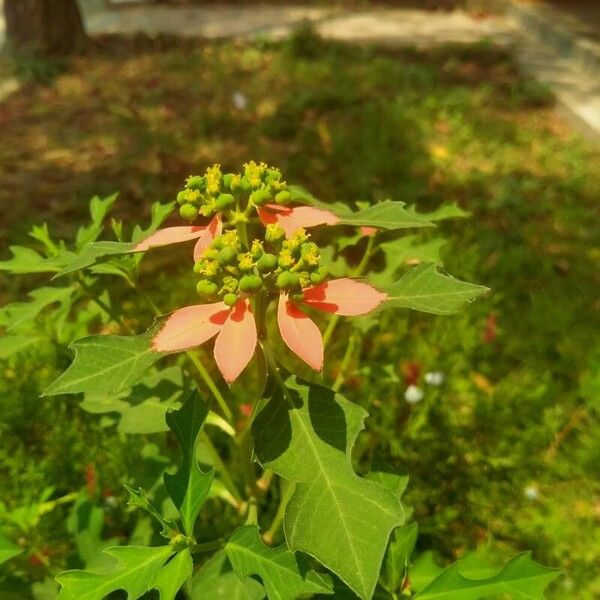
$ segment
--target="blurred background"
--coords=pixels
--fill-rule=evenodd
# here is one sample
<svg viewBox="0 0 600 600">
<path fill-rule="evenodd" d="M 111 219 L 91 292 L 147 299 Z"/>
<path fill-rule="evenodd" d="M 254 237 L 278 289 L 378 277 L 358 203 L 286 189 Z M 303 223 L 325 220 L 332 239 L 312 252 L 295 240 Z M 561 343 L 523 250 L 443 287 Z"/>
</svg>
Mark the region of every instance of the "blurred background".
<svg viewBox="0 0 600 600">
<path fill-rule="evenodd" d="M 88 217 L 89 198 L 120 192 L 112 214 L 129 225 L 148 220 L 151 201 L 171 201 L 187 177 L 218 161 L 227 172 L 254 158 L 280 167 L 288 182 L 302 184 L 323 202 L 398 199 L 424 211 L 455 201 L 471 217 L 442 223 L 428 240 L 433 259 L 455 276 L 491 287 L 492 293 L 452 318 L 394 312 L 369 337 L 343 391 L 370 411 L 368 440 L 398 472 L 411 474 L 406 499 L 420 527 L 419 549 L 434 549 L 441 561 L 458 558 L 477 547 L 500 557 L 531 548 L 537 561 L 564 570 L 550 597 L 591 599 L 600 597 L 600 457 L 599 228 L 600 154 L 600 6 L 597 1 L 339 0 L 213 2 L 209 0 L 4 0 L 0 60 L 0 261 L 10 260 L 9 245 L 35 245 L 28 232 L 45 221 L 54 238 L 69 240 Z M 71 360 L 65 345 L 50 336 L 18 352 L 0 344 L 0 532 L 27 551 L 4 572 L 0 598 L 52 598 L 54 573 L 72 564 L 83 543 L 71 511 L 82 489 L 100 515 L 94 540 L 135 540 L 140 528 L 126 507 L 122 482 L 150 480 L 176 452 L 164 434 L 132 435 L 119 430 L 117 416 L 85 413 L 76 397 L 38 398 L 41 391 Z M 189 300 L 182 255 L 162 253 L 147 271 L 147 290 L 166 311 Z M 6 262 L 0 262 L 0 304 L 28 301 L 28 290 L 48 280 L 42 276 L 8 277 Z M 44 307 L 30 317 L 40 332 L 52 327 Z M 122 292 L 124 309 L 135 315 L 134 300 Z M 339 357 L 346 343 L 342 334 L 331 346 Z M 340 366 L 334 359 L 328 367 L 330 377 Z"/>
</svg>

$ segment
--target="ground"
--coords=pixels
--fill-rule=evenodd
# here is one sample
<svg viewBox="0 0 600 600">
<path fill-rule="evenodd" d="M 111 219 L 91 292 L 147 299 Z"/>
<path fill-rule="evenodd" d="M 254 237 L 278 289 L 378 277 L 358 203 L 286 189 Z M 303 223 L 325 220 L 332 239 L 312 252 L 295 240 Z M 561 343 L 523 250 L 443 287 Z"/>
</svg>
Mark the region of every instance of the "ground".
<svg viewBox="0 0 600 600">
<path fill-rule="evenodd" d="M 556 599 L 575 588 L 585 600 L 600 593 L 600 581 L 592 575 L 598 549 L 581 543 L 600 520 L 600 492 L 595 476 L 598 456 L 592 440 L 598 431 L 593 382 L 600 356 L 590 332 L 599 326 L 597 192 L 600 182 L 600 158 L 555 115 L 548 90 L 520 76 L 511 55 L 485 44 L 450 46 L 430 50 L 358 48 L 318 40 L 308 30 L 286 43 L 209 42 L 104 38 L 90 54 L 58 67 L 35 63 L 21 68 L 30 79 L 0 106 L 0 247 L 25 242 L 30 225 L 46 221 L 58 237 L 69 237 L 86 215 L 89 196 L 121 192 L 115 216 L 129 224 L 146 217 L 151 200 L 171 200 L 187 176 L 218 160 L 227 171 L 254 157 L 280 166 L 288 181 L 299 182 L 324 201 L 398 199 L 426 210 L 454 200 L 472 216 L 440 227 L 450 241 L 441 253 L 449 273 L 492 287 L 491 295 L 450 319 L 406 315 L 391 318 L 365 348 L 362 358 L 373 370 L 357 370 L 344 392 L 371 411 L 369 442 L 382 445 L 397 468 L 412 475 L 407 499 L 420 523 L 423 546 L 434 547 L 444 557 L 460 556 L 466 549 L 486 543 L 501 554 L 531 548 L 537 560 L 567 571 L 555 591 Z M 117 457 L 132 454 L 131 445 L 71 404 L 58 424 L 37 404 L 36 389 L 55 373 L 47 363 L 42 372 L 32 363 L 32 376 L 4 377 L 5 429 L 11 459 L 5 466 L 3 500 L 10 506 L 47 484 L 75 490 L 84 480 L 91 439 L 97 448 L 93 458 L 106 469 L 99 476 L 109 489 L 117 489 L 124 470 Z M 444 371 L 444 388 L 426 389 L 426 399 L 415 406 L 404 402 L 405 382 L 430 370 Z M 170 276 L 170 268 L 154 282 L 166 306 L 188 293 L 185 281 Z M 49 523 L 43 529 L 51 569 L 62 565 L 66 533 L 58 544 Z M 21 297 L 25 284 L 3 279 L 3 302 Z M 377 366 L 393 369 L 397 382 L 388 384 L 372 373 Z M 72 440 L 72 459 L 64 465 L 63 440 Z"/>
</svg>

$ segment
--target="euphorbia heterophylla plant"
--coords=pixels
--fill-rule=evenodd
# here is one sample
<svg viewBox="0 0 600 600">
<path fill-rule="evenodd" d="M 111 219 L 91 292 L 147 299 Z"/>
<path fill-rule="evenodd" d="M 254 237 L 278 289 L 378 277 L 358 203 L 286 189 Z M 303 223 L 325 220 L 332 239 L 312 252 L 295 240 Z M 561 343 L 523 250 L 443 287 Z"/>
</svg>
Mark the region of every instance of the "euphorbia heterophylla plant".
<svg viewBox="0 0 600 600">
<path fill-rule="evenodd" d="M 57 576 L 60 600 L 99 600 L 120 589 L 132 600 L 155 590 L 161 599 L 188 598 L 292 599 L 301 597 L 392 598 L 403 596 L 474 599 L 499 593 L 538 599 L 557 572 L 535 564 L 527 554 L 517 555 L 494 574 L 481 579 L 460 562 L 443 570 L 425 559 L 411 563 L 416 537 L 416 523 L 407 524 L 401 498 L 408 478 L 374 469 L 360 477 L 352 467 L 352 453 L 368 413 L 339 394 L 351 361 L 360 357 L 360 342 L 385 309 L 404 308 L 449 315 L 484 292 L 486 288 L 457 280 L 438 270 L 430 250 L 413 243 L 408 254 L 400 230 L 433 227 L 436 221 L 466 214 L 453 204 L 423 215 L 399 202 L 361 203 L 356 211 L 342 205 L 323 205 L 298 187 L 287 185 L 278 169 L 249 161 L 239 173 L 223 173 L 218 164 L 189 179 L 171 206 L 154 206 L 152 225 L 146 230 L 137 228 L 128 242 L 119 224 L 113 226 L 117 241 L 97 241 L 102 227 L 84 231 L 74 252 L 64 248 L 35 266 L 87 288 L 118 274 L 157 315 L 147 332 L 135 335 L 130 326 L 99 294 L 95 299 L 127 335 L 96 335 L 75 340 L 73 364 L 45 391 L 45 395 L 83 393 L 85 408 L 100 399 L 126 416 L 129 390 L 136 389 L 135 419 L 123 431 L 151 433 L 171 430 L 183 454 L 177 471 L 166 470 L 161 484 L 150 490 L 129 488 L 131 505 L 145 509 L 160 525 L 164 544 L 112 546 L 104 551 L 103 568 L 65 571 Z M 190 241 L 187 303 L 165 315 L 139 286 L 140 254 L 154 248 Z M 368 315 L 368 321 L 350 319 L 338 330 L 338 339 L 350 335 L 334 382 L 329 381 L 330 342 L 341 318 Z M 151 394 L 163 379 L 180 395 L 139 403 L 139 393 Z M 176 203 L 186 224 L 158 228 Z M 205 520 L 209 503 L 219 504 L 223 523 Z M 160 510 L 154 504 L 163 489 L 170 502 Z M 214 338 L 214 364 L 203 348 Z M 161 359 L 173 364 L 161 370 L 154 365 Z M 215 365 L 225 381 L 213 378 Z M 198 389 L 188 390 L 198 375 Z M 344 252 L 352 245 L 352 261 Z"/>
</svg>

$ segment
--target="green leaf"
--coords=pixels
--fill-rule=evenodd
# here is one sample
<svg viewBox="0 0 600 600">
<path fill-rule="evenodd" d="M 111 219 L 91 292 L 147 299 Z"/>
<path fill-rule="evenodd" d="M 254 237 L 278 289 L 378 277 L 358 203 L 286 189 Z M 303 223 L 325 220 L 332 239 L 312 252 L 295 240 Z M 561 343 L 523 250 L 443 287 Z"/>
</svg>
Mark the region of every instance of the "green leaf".
<svg viewBox="0 0 600 600">
<path fill-rule="evenodd" d="M 532 561 L 530 553 L 523 553 L 513 557 L 495 576 L 476 579 L 468 578 L 460 573 L 460 561 L 448 567 L 414 597 L 419 600 L 475 600 L 495 594 L 507 594 L 514 600 L 543 600 L 545 588 L 561 573 L 557 570 L 544 567 Z"/>
<path fill-rule="evenodd" d="M 54 277 L 55 278 L 80 270 L 92 265 L 102 258 L 131 253 L 135 248 L 136 244 L 132 242 L 98 241 L 100 242 L 93 242 L 83 247 L 80 253 L 67 263 Z"/>
<path fill-rule="evenodd" d="M 416 543 L 418 532 L 418 528 L 417 523 L 413 523 L 397 528 L 392 534 L 388 548 L 385 557 L 382 577 L 383 585 L 389 592 L 393 593 L 399 590 L 405 578 L 408 568 L 409 559 L 414 549 Z"/>
<path fill-rule="evenodd" d="M 224 551 L 218 551 L 203 566 L 201 570 L 192 579 L 191 600 L 262 600 L 265 596 L 265 589 L 255 580 L 249 577 L 242 581 L 233 571 Z"/>
<path fill-rule="evenodd" d="M 129 387 L 139 380 L 148 368 L 165 355 L 152 350 L 151 341 L 156 331 L 156 326 L 138 336 L 121 336 L 97 335 L 83 338 L 72 343 L 69 347 L 75 351 L 74 359 L 70 367 L 45 389 L 42 396 L 83 392 L 98 394 L 115 394 Z"/>
<path fill-rule="evenodd" d="M 5 261 L 0 261 L 0 271 L 7 271 L 13 274 L 27 274 L 57 272 L 61 270 L 68 261 L 73 259 L 74 255 L 69 252 L 62 252 L 59 256 L 47 258 L 41 255 L 31 248 L 20 246 L 11 246 L 10 249 L 13 255 L 12 259 Z"/>
<path fill-rule="evenodd" d="M 1 564 L 9 560 L 23 551 L 22 549 L 6 539 L 0 534 L 0 564 Z"/>
<path fill-rule="evenodd" d="M 95 414 L 102 414 L 114 412 L 121 414 L 118 429 L 121 433 L 137 434 L 146 434 L 167 431 L 168 427 L 165 420 L 165 416 L 168 410 L 179 407 L 192 391 L 192 386 L 188 378 L 184 377 L 182 370 L 178 367 L 173 366 L 165 369 L 157 370 L 153 368 L 129 389 L 115 395 L 87 393 L 80 405 L 82 409 Z"/>
<path fill-rule="evenodd" d="M 384 254 L 387 266 L 393 268 L 394 272 L 399 268 L 408 264 L 421 263 L 432 263 L 441 264 L 440 253 L 441 248 L 447 243 L 446 240 L 439 238 L 433 238 L 424 242 L 418 235 L 409 235 L 387 242 L 381 243 L 380 247 Z"/>
<path fill-rule="evenodd" d="M 352 469 L 350 455 L 358 434 L 364 427 L 365 411 L 327 388 L 290 378 L 287 382 L 285 396 L 278 388 L 253 423 L 256 454 L 263 466 L 296 483 L 283 522 L 289 549 L 302 551 L 313 556 L 335 573 L 362 598 L 370 598 L 373 594 L 390 533 L 403 522 L 404 514 L 397 496 L 383 485 L 358 476 Z"/>
<path fill-rule="evenodd" d="M 418 227 L 430 227 L 435 226 L 424 216 L 419 214 L 411 208 L 406 208 L 404 203 L 400 202 L 388 200 L 356 212 L 340 215 L 342 224 L 357 226 L 364 226 L 375 227 L 379 229 L 391 230 Z"/>
<path fill-rule="evenodd" d="M 117 198 L 117 193 L 102 199 L 95 195 L 90 201 L 89 206 L 90 214 L 92 221 L 90 225 L 80 227 L 77 233 L 76 240 L 76 246 L 79 250 L 89 243 L 94 242 L 103 230 L 103 222 Z"/>
<path fill-rule="evenodd" d="M 262 543 L 257 525 L 248 525 L 238 529 L 232 534 L 225 547 L 225 551 L 237 575 L 242 579 L 255 575 L 259 576 L 266 590 L 269 600 L 294 600 L 300 596 L 318 593 L 332 593 L 333 589 L 331 579 L 311 570 L 305 557 L 301 555 L 290 551 L 283 545 L 276 548 L 271 548 Z"/>
<path fill-rule="evenodd" d="M 422 216 L 432 222 L 455 218 L 465 218 L 470 216 L 470 213 L 462 209 L 455 202 L 451 204 L 443 204 L 433 211 L 428 213 L 423 213 Z"/>
<path fill-rule="evenodd" d="M 209 492 L 214 474 L 214 468 L 205 473 L 199 467 L 195 456 L 197 439 L 208 414 L 208 406 L 200 397 L 196 389 L 179 410 L 167 413 L 166 418 L 167 424 L 178 440 L 182 453 L 182 461 L 179 470 L 173 475 L 165 473 L 164 478 L 165 486 L 181 517 L 185 531 L 189 537 L 193 535 L 194 524 L 200 509 Z"/>
<path fill-rule="evenodd" d="M 0 338 L 0 359 L 5 359 L 33 345 L 39 344 L 45 338 L 29 335 L 5 335 Z"/>
<path fill-rule="evenodd" d="M 56 579 L 62 587 L 56 600 L 101 600 L 108 594 L 117 590 L 124 590 L 128 595 L 128 600 L 135 600 L 154 587 L 154 581 L 159 571 L 173 551 L 171 546 L 150 547 L 124 546 L 107 548 L 104 553 L 118 560 L 118 563 L 109 570 L 100 572 L 77 570 L 68 571 L 58 574 Z"/>
<path fill-rule="evenodd" d="M 486 287 L 461 281 L 438 271 L 434 264 L 424 264 L 410 270 L 399 280 L 385 290 L 390 298 L 384 303 L 383 308 L 411 308 L 420 311 L 443 315 L 453 314 L 458 311 L 465 302 L 470 302 L 485 292 L 490 291 Z"/>
<path fill-rule="evenodd" d="M 54 287 L 44 287 L 33 290 L 28 294 L 33 299 L 29 302 L 17 303 L 9 304 L 0 311 L 0 324 L 4 325 L 8 331 L 14 330 L 24 323 L 31 323 L 42 310 L 51 304 L 58 303 L 68 307 L 70 306 L 69 302 L 75 290 L 71 287 L 58 288 Z"/>
<path fill-rule="evenodd" d="M 159 202 L 154 202 L 151 206 L 151 221 L 148 227 L 144 229 L 137 225 L 135 227 L 132 234 L 132 241 L 137 242 L 146 237 L 150 234 L 157 230 L 172 212 L 177 202 L 171 202 L 166 204 L 162 204 Z"/>
<path fill-rule="evenodd" d="M 417 558 L 409 570 L 409 574 L 411 585 L 411 589 L 418 592 L 423 589 L 440 574 L 444 570 L 434 560 L 432 551 L 426 551 Z"/>
<path fill-rule="evenodd" d="M 154 586 L 159 592 L 160 596 L 160 600 L 174 600 L 177 593 L 188 578 L 192 575 L 193 569 L 193 561 L 188 548 L 175 556 L 160 570 L 154 582 Z"/>
</svg>

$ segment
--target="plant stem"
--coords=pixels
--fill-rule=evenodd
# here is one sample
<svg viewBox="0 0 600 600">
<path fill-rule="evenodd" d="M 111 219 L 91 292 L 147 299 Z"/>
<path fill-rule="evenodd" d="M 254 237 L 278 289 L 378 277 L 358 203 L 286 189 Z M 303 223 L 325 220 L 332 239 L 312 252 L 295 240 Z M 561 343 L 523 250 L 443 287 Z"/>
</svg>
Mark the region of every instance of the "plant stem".
<svg viewBox="0 0 600 600">
<path fill-rule="evenodd" d="M 215 468 L 220 474 L 223 483 L 234 498 L 240 505 L 242 502 L 242 497 L 235 483 L 232 478 L 230 473 L 205 431 L 201 431 L 200 436 L 200 440 L 205 446 L 212 461 L 213 461 Z"/>
<path fill-rule="evenodd" d="M 196 553 L 207 552 L 220 549 L 224 546 L 223 540 L 219 539 L 220 540 L 215 540 L 211 542 L 198 543 L 193 545 L 190 549 L 190 553 Z"/>
<path fill-rule="evenodd" d="M 359 336 L 357 330 L 351 335 L 337 375 L 334 383 L 332 389 L 337 392 L 341 386 L 345 379 L 344 375 L 348 367 L 358 341 Z"/>
<path fill-rule="evenodd" d="M 214 381 L 202 363 L 194 353 L 193 351 L 187 351 L 186 354 L 195 366 L 198 372 L 221 408 L 227 420 L 232 424 L 233 418 L 233 414 L 224 397 L 216 385 Z"/>
<path fill-rule="evenodd" d="M 267 532 L 264 533 L 263 538 L 266 544 L 272 544 L 277 533 L 284 519 L 286 509 L 294 490 L 294 486 L 292 483 L 280 478 L 280 482 L 281 496 L 279 505 L 276 513 Z"/>
</svg>

